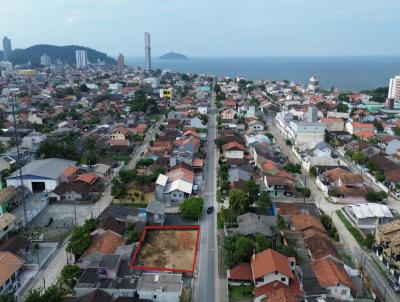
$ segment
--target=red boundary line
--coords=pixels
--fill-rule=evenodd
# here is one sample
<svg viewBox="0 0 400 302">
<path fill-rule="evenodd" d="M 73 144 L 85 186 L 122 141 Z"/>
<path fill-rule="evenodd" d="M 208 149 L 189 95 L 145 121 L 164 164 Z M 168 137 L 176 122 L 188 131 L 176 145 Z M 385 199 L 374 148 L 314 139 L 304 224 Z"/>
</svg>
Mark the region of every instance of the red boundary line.
<svg viewBox="0 0 400 302">
<path fill-rule="evenodd" d="M 185 273 L 193 273 L 195 269 L 195 266 L 197 258 L 198 246 L 200 234 L 200 226 L 196 225 L 187 225 L 183 226 L 145 226 L 145 227 L 139 242 L 133 255 L 129 265 L 130 268 L 134 268 L 142 270 L 148 270 L 165 271 Z M 134 265 L 134 261 L 135 261 L 140 248 L 147 232 L 147 230 L 153 230 L 156 229 L 192 229 L 197 230 L 197 236 L 195 249 L 194 254 L 194 259 L 191 270 L 176 269 L 170 268 L 151 267 L 147 266 Z"/>
</svg>

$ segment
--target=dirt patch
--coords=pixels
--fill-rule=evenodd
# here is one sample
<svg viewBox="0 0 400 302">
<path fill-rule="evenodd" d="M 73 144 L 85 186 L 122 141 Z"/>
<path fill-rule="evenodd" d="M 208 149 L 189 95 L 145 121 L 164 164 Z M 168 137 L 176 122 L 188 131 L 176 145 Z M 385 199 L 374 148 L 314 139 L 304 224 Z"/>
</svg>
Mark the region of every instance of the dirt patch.
<svg viewBox="0 0 400 302">
<path fill-rule="evenodd" d="M 198 229 L 162 229 L 158 230 L 150 229 L 147 232 L 136 257 L 135 265 L 156 268 L 162 268 L 188 271 L 192 270 L 195 256 L 198 233 Z"/>
</svg>

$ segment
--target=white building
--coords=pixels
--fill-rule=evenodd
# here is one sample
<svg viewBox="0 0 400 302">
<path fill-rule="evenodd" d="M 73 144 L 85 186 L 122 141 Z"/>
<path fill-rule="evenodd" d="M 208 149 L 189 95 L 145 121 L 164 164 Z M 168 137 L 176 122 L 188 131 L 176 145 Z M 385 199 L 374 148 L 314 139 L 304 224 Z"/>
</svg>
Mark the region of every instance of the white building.
<svg viewBox="0 0 400 302">
<path fill-rule="evenodd" d="M 311 91 L 318 91 L 320 87 L 319 80 L 316 76 L 312 76 L 309 81 L 308 89 Z"/>
<path fill-rule="evenodd" d="M 140 279 L 137 291 L 140 299 L 147 299 L 156 302 L 179 302 L 182 291 L 183 283 L 181 274 L 151 273 L 144 273 Z"/>
<path fill-rule="evenodd" d="M 23 167 L 22 168 L 22 180 L 25 187 L 29 189 L 29 191 L 34 193 L 46 191 L 50 192 L 56 188 L 61 181 L 61 177 L 66 168 L 72 165 L 76 165 L 74 161 L 67 160 L 55 158 L 51 158 L 47 159 L 41 160 L 36 160 L 31 162 Z M 15 187 L 19 186 L 21 182 L 19 169 L 7 177 L 6 182 L 7 186 L 11 185 Z"/>
<path fill-rule="evenodd" d="M 51 60 L 50 56 L 46 55 L 48 54 L 44 54 L 40 57 L 41 65 L 44 66 L 50 66 L 51 64 Z"/>
<path fill-rule="evenodd" d="M 348 216 L 355 226 L 360 229 L 369 230 L 374 233 L 378 225 L 389 222 L 393 220 L 393 216 L 388 206 L 383 204 L 371 203 L 367 203 L 363 204 L 347 205 L 343 207 L 344 211 Z"/>
<path fill-rule="evenodd" d="M 7 61 L 0 61 L 0 76 L 4 77 L 11 73 L 13 69 L 13 66 L 11 62 Z"/>
<path fill-rule="evenodd" d="M 88 65 L 87 55 L 87 51 L 85 50 L 76 50 L 76 68 L 79 69 L 86 69 Z"/>
<path fill-rule="evenodd" d="M 290 127 L 294 133 L 294 137 L 295 145 L 300 147 L 303 146 L 308 148 L 316 145 L 319 143 L 324 141 L 325 137 L 325 127 L 322 123 L 314 122 L 303 122 L 305 121 L 298 122 L 294 122 L 290 122 Z"/>
<path fill-rule="evenodd" d="M 388 98 L 391 98 L 396 100 L 400 100 L 400 75 L 398 75 L 390 79 L 389 88 Z"/>
</svg>

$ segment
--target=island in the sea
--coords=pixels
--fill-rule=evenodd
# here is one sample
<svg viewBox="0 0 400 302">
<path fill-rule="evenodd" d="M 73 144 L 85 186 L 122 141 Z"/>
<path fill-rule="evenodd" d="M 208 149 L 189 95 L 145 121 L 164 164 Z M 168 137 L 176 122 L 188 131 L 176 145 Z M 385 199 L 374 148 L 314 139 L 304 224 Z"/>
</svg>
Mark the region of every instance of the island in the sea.
<svg viewBox="0 0 400 302">
<path fill-rule="evenodd" d="M 169 52 L 159 57 L 159 59 L 166 60 L 185 60 L 189 59 L 186 55 L 178 53 L 173 52 Z"/>
</svg>

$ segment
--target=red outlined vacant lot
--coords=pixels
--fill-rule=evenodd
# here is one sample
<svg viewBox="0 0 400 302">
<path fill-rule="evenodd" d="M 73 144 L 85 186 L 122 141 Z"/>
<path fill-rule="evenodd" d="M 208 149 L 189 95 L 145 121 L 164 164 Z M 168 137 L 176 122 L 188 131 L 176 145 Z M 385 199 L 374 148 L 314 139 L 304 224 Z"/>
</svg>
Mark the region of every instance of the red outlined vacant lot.
<svg viewBox="0 0 400 302">
<path fill-rule="evenodd" d="M 143 270 L 150 270 L 165 271 L 187 273 L 193 273 L 195 266 L 197 254 L 200 231 L 200 226 L 146 226 L 141 238 L 134 253 L 130 263 L 130 267 Z"/>
</svg>

